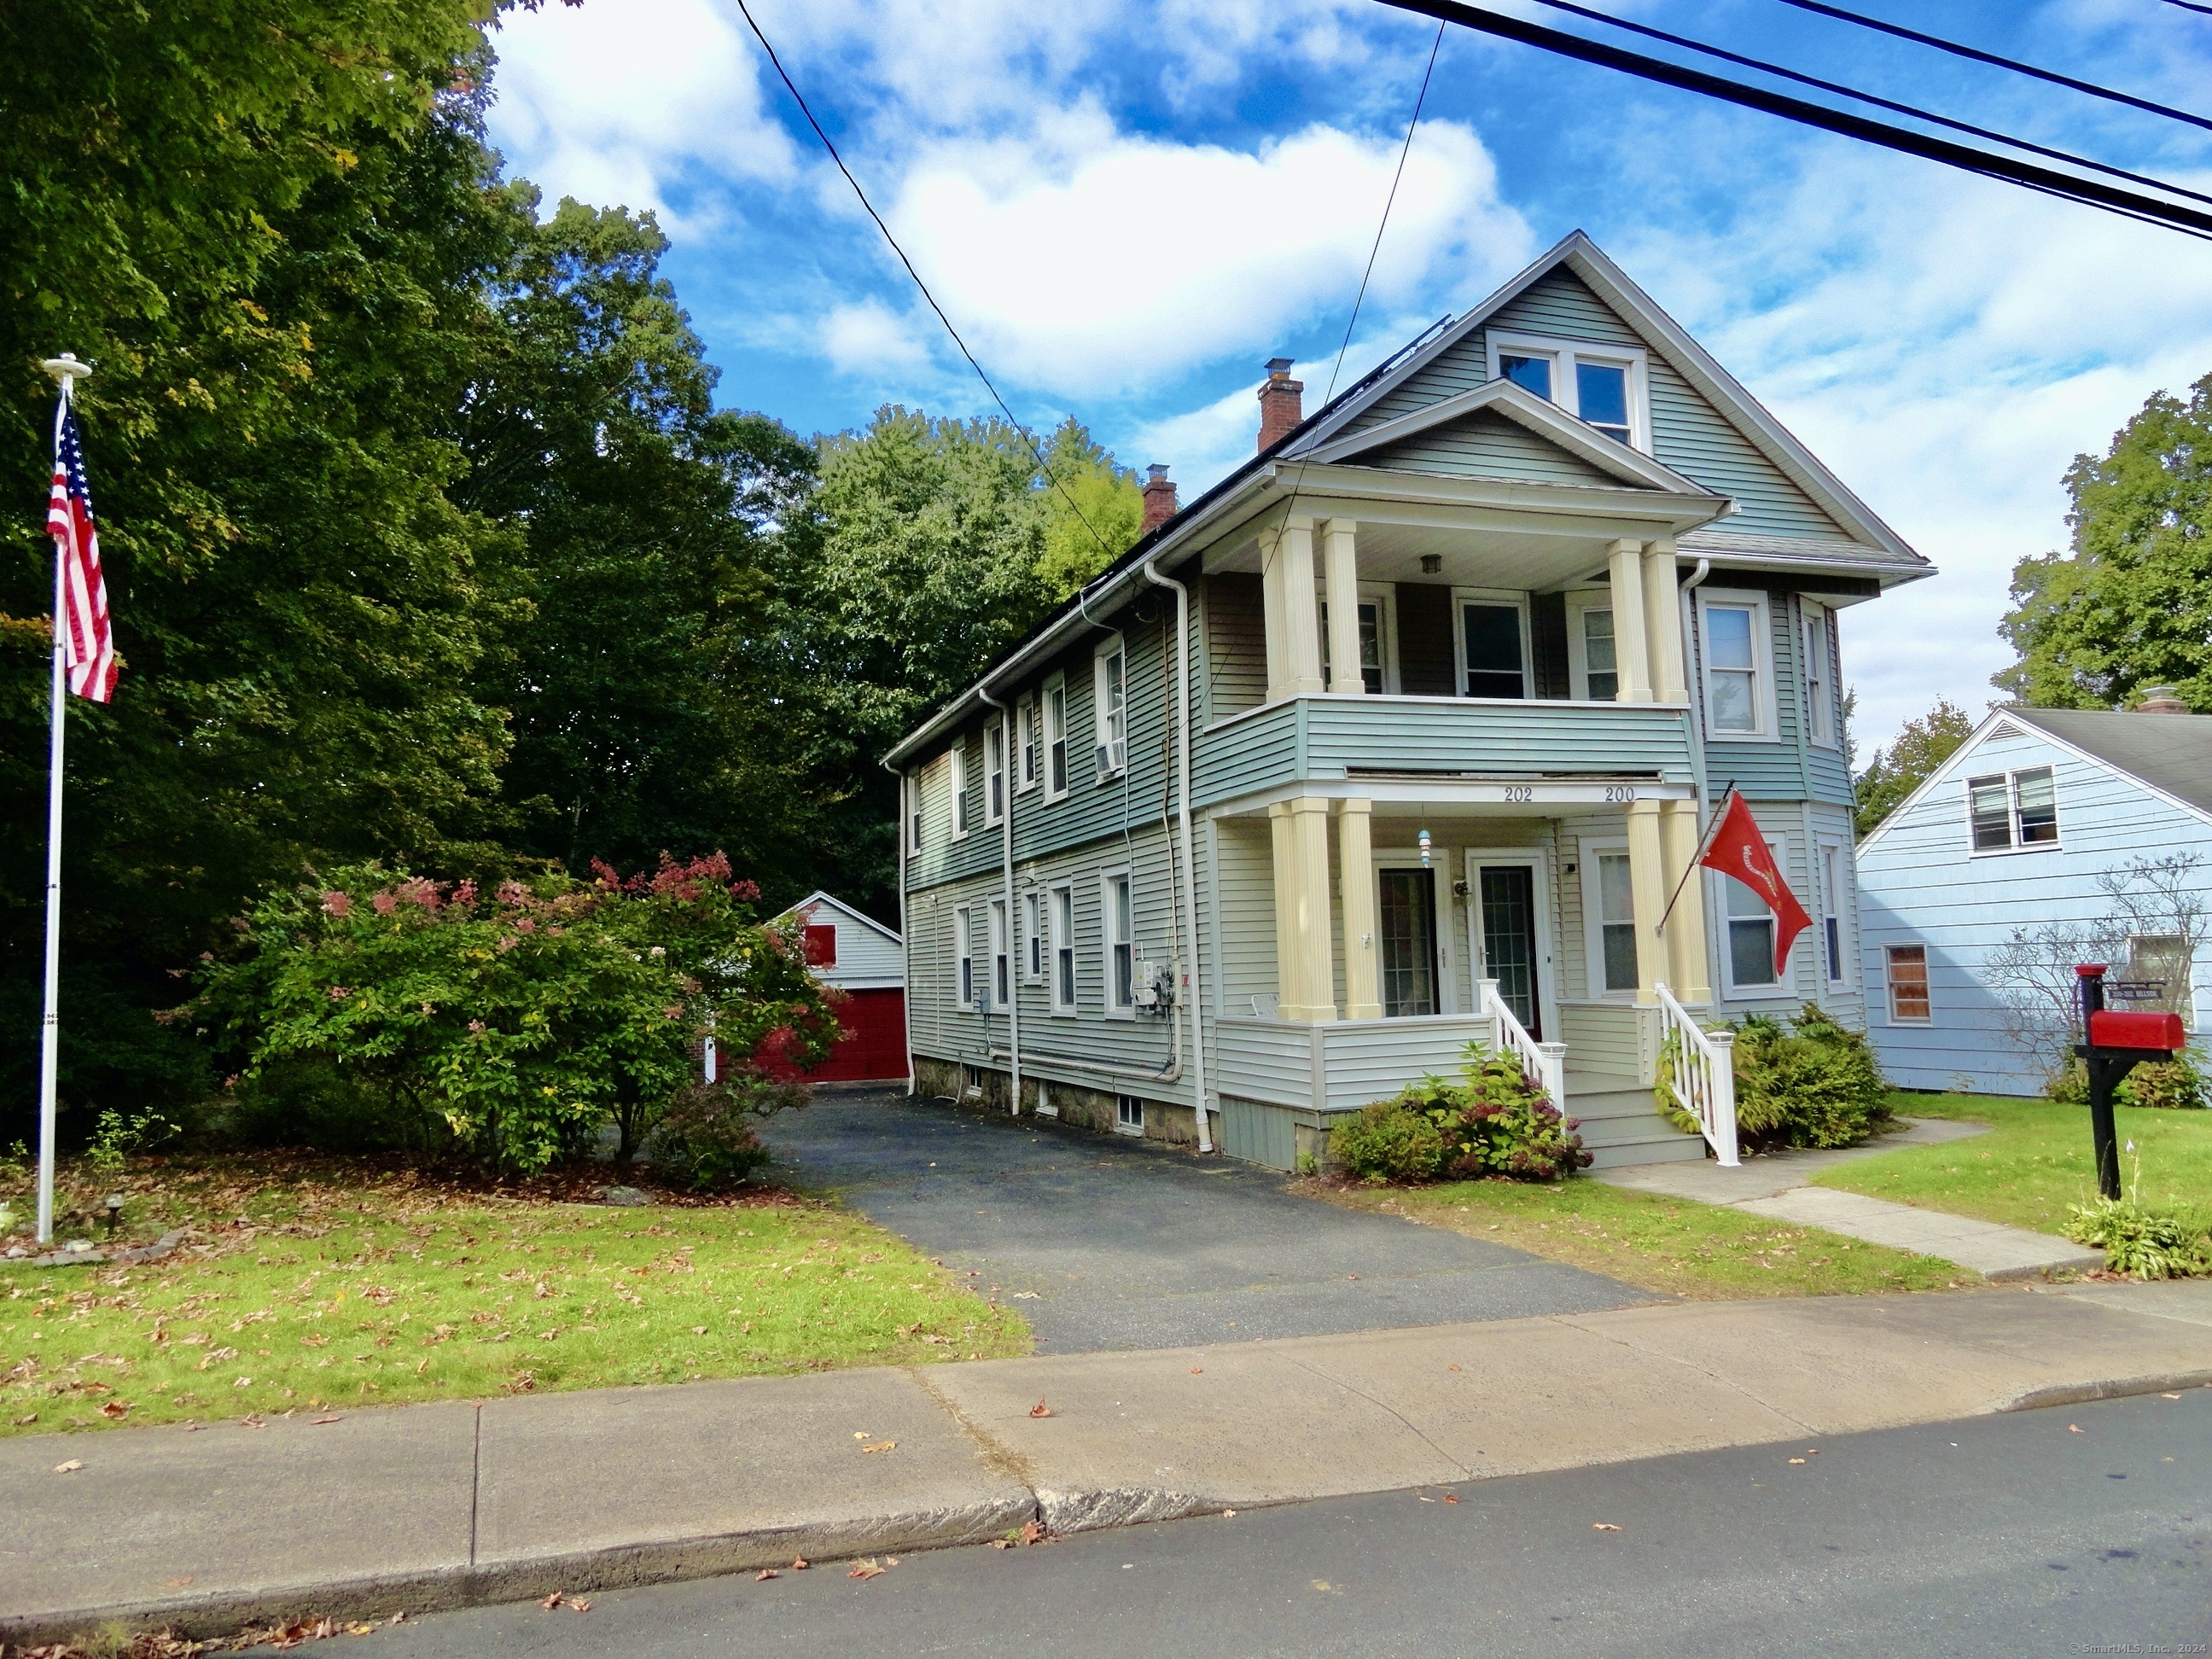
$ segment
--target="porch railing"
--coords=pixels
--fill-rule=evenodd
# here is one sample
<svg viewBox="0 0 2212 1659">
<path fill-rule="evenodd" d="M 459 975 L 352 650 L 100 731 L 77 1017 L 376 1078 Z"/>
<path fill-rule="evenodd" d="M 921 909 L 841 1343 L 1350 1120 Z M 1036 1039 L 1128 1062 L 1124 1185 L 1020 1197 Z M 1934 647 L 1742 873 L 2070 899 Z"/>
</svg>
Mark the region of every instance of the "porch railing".
<svg viewBox="0 0 2212 1659">
<path fill-rule="evenodd" d="M 1518 1059 L 1525 1073 L 1540 1081 L 1553 1105 L 1564 1113 L 1566 1109 L 1565 1084 L 1565 1044 L 1537 1042 L 1523 1026 L 1500 994 L 1496 979 L 1478 980 L 1479 1011 L 1493 1022 L 1497 1034 L 1496 1047 Z"/>
<path fill-rule="evenodd" d="M 1662 1024 L 1661 1073 L 1682 1106 L 1698 1120 L 1702 1133 L 1722 1167 L 1739 1165 L 1733 1061 L 1733 1032 L 1706 1032 L 1662 982 L 1655 986 Z"/>
</svg>

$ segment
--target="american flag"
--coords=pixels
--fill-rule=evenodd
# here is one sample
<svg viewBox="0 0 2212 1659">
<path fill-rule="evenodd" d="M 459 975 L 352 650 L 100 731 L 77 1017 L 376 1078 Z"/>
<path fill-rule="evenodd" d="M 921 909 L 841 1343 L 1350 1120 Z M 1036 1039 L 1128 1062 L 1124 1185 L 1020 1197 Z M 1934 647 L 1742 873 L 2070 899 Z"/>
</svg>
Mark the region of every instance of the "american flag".
<svg viewBox="0 0 2212 1659">
<path fill-rule="evenodd" d="M 62 566 L 62 615 L 55 619 L 62 638 L 70 690 L 78 695 L 103 704 L 112 697 L 118 673 L 106 591 L 80 437 L 73 410 L 65 409 L 59 427 L 47 526 L 56 541 Z"/>
</svg>

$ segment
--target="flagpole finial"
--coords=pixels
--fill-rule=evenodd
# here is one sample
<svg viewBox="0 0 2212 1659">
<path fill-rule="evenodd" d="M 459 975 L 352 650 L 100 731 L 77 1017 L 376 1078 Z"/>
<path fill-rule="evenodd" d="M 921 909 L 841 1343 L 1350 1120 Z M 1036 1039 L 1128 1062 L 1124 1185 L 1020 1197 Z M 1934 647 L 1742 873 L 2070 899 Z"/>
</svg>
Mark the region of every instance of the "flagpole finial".
<svg viewBox="0 0 2212 1659">
<path fill-rule="evenodd" d="M 71 385 L 76 380 L 89 376 L 94 372 L 92 366 L 79 360 L 72 354 L 65 352 L 57 357 L 43 360 L 41 366 L 45 371 L 65 386 Z"/>
</svg>

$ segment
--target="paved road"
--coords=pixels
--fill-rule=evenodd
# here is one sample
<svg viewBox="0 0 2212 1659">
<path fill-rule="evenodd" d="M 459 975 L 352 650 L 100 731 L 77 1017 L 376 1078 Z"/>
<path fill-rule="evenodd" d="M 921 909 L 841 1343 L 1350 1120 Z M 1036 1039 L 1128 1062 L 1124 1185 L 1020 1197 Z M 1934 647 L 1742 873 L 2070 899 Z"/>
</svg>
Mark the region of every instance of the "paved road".
<svg viewBox="0 0 2212 1659">
<path fill-rule="evenodd" d="M 2052 1656 L 2095 1651 L 2203 1655 L 2212 1632 L 2212 1390 L 2159 1396 L 1459 1486 L 1454 1506 L 1437 1487 L 1081 1535 L 1041 1548 L 913 1554 L 870 1581 L 832 1565 L 762 1583 L 746 1576 L 602 1595 L 583 1615 L 527 1605 L 434 1616 L 368 1638 L 363 1659 L 439 1656 L 847 1656 L 856 1654 L 1100 1656 L 1407 1656 L 1407 1659 L 1529 1653 L 1610 1656 Z"/>
<path fill-rule="evenodd" d="M 1026 1118 L 1018 1125 L 888 1090 L 824 1091 L 807 1109 L 772 1121 L 765 1138 L 811 1183 L 839 1188 L 850 1204 L 1015 1304 L 1030 1320 L 1043 1353 L 1159 1347 L 1608 1309 L 1655 1299 L 1644 1291 L 1524 1253 L 1395 1218 L 1350 1212 L 1285 1193 L 1281 1178 L 1252 1166 Z"/>
</svg>

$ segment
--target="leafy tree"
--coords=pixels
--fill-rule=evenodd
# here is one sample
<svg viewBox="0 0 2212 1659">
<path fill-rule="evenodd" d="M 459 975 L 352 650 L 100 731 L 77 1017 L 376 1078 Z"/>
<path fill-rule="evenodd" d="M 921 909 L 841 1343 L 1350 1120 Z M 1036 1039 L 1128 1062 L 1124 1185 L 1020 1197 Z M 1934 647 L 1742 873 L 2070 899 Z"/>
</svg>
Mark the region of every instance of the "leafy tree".
<svg viewBox="0 0 2212 1659">
<path fill-rule="evenodd" d="M 1134 471 L 1117 465 L 1113 457 L 1072 415 L 1057 428 L 1042 453 L 1052 480 L 1043 490 L 1046 522 L 1039 573 L 1055 599 L 1065 600 L 1135 543 L 1141 532 L 1144 499 Z"/>
<path fill-rule="evenodd" d="M 1861 838 L 1869 834 L 1930 775 L 1966 741 L 1974 729 L 1975 720 L 1948 699 L 1940 697 L 1928 715 L 1905 722 L 1894 741 L 1886 749 L 1877 749 L 1865 770 L 1854 779 L 1857 804 L 1855 830 Z"/>
<path fill-rule="evenodd" d="M 2072 499 L 2070 550 L 2023 559 L 2014 568 L 2012 609 L 1999 626 L 2020 657 L 1993 682 L 2025 703 L 2045 707 L 2110 708 L 2122 706 L 2142 686 L 2170 684 L 2195 711 L 2212 711 L 2212 375 L 2193 385 L 2187 401 L 2159 392 L 2116 435 L 2106 456 L 2077 455 L 2064 479 Z"/>
</svg>

